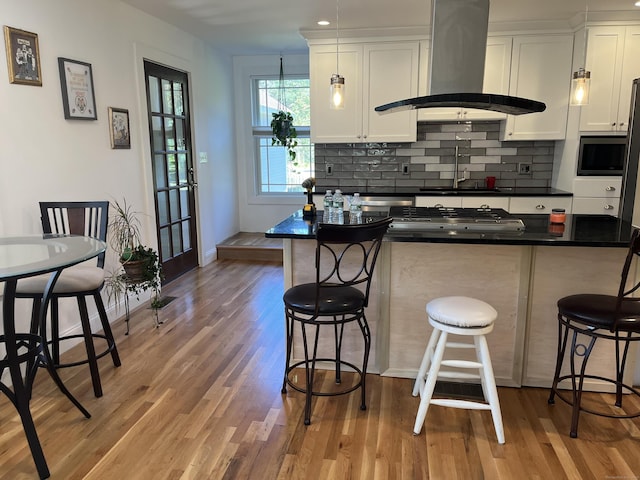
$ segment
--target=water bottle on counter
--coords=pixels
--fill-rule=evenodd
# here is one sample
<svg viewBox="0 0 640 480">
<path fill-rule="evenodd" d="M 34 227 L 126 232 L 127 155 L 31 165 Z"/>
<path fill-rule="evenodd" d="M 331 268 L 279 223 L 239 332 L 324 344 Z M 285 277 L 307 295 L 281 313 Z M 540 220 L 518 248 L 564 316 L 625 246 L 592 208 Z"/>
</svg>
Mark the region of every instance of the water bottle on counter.
<svg viewBox="0 0 640 480">
<path fill-rule="evenodd" d="M 332 207 L 332 219 L 331 223 L 342 224 L 344 223 L 344 199 L 340 189 L 336 189 L 336 190 L 333 196 Z"/>
<path fill-rule="evenodd" d="M 362 201 L 360 197 L 359 193 L 354 193 L 350 203 L 349 215 L 351 224 L 362 224 Z"/>
<path fill-rule="evenodd" d="M 323 200 L 323 223 L 331 223 L 332 219 L 332 207 L 333 199 L 332 190 L 327 190 Z"/>
</svg>

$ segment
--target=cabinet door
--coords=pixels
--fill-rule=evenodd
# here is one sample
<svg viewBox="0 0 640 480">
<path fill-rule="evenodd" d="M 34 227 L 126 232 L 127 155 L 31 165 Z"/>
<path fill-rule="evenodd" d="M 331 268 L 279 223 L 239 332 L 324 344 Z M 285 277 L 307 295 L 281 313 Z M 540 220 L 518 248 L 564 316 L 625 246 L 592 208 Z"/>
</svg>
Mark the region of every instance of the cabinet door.
<svg viewBox="0 0 640 480">
<path fill-rule="evenodd" d="M 640 47 L 640 26 L 628 26 L 625 31 L 624 52 L 622 64 L 620 91 L 616 121 L 617 131 L 627 132 L 629 119 L 632 85 L 632 81 L 636 78 L 640 77 Z"/>
<path fill-rule="evenodd" d="M 624 27 L 590 27 L 588 34 L 587 52 L 585 69 L 591 72 L 591 78 L 589 100 L 589 104 L 581 107 L 580 118 L 580 131 L 599 131 L 604 132 L 616 129 L 618 105 L 620 94 L 620 83 L 624 42 Z M 629 81 L 629 95 L 626 108 L 628 113 L 631 85 Z"/>
<path fill-rule="evenodd" d="M 544 197 L 511 197 L 510 200 L 509 212 L 513 214 L 519 213 L 528 214 L 544 214 L 551 213 L 553 208 L 564 208 L 567 213 L 570 213 L 572 208 L 572 198 L 570 197 L 542 196 Z"/>
<path fill-rule="evenodd" d="M 484 78 L 483 83 L 483 92 L 496 94 L 509 95 L 509 88 L 512 46 L 512 37 L 489 37 L 487 43 Z M 506 114 L 497 112 L 462 108 L 462 120 L 501 120 L 506 118 Z"/>
<path fill-rule="evenodd" d="M 418 42 L 394 42 L 364 45 L 363 132 L 363 142 L 415 142 L 417 137 L 417 114 L 415 110 L 409 110 L 401 112 L 385 113 L 375 112 L 374 108 L 380 105 L 417 96 L 418 92 L 418 70 L 419 48 Z"/>
<path fill-rule="evenodd" d="M 445 195 L 441 196 L 417 196 L 415 199 L 415 207 L 449 207 L 458 208 L 462 206 L 462 201 L 461 197 L 453 196 L 448 196 Z"/>
<path fill-rule="evenodd" d="M 507 211 L 509 210 L 509 197 L 493 196 L 472 196 L 462 196 L 462 207 L 467 208 L 498 208 L 503 209 Z"/>
<path fill-rule="evenodd" d="M 310 90 L 311 140 L 315 143 L 343 143 L 360 142 L 362 135 L 362 45 L 340 44 L 339 49 L 339 66 L 336 65 L 336 45 L 324 45 L 310 46 L 309 50 L 310 60 Z M 330 77 L 336 73 L 338 66 L 340 75 L 345 76 L 345 108 L 341 110 L 331 110 L 330 105 Z"/>
<path fill-rule="evenodd" d="M 590 198 L 586 197 L 574 197 L 572 213 L 579 214 L 603 214 L 615 216 L 618 215 L 620 199 L 618 198 L 606 198 L 594 197 Z"/>
<path fill-rule="evenodd" d="M 512 41 L 512 37 L 489 37 L 487 43 L 484 78 L 483 79 L 483 93 L 490 93 L 508 95 L 509 88 Z M 418 120 L 426 121 L 501 120 L 506 118 L 505 114 L 497 112 L 465 108 L 431 108 L 418 110 Z M 420 59 L 420 95 L 427 95 L 429 91 L 429 74 L 428 70 L 430 50 L 428 42 L 421 42 Z"/>
<path fill-rule="evenodd" d="M 547 105 L 544 112 L 516 116 L 508 115 L 503 136 L 503 140 L 549 140 L 564 139 L 566 131 L 573 45 L 573 35 L 549 35 L 543 36 L 525 35 L 514 37 L 510 82 L 510 95 L 541 101 Z"/>
</svg>

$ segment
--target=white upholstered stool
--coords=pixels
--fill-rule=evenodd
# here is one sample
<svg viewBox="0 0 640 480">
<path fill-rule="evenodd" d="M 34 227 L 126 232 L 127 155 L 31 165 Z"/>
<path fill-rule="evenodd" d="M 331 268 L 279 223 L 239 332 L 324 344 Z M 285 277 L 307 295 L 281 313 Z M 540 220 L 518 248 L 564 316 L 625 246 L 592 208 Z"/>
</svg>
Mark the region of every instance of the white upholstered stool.
<svg viewBox="0 0 640 480">
<path fill-rule="evenodd" d="M 501 412 L 492 366 L 485 335 L 492 331 L 497 314 L 493 307 L 485 302 L 473 298 L 458 296 L 436 298 L 426 305 L 429 323 L 434 328 L 426 349 L 413 390 L 413 396 L 421 395 L 421 399 L 414 427 L 414 434 L 420 433 L 430 404 L 456 408 L 490 410 L 499 444 L 505 443 Z M 480 379 L 485 402 L 445 398 L 432 398 L 437 378 L 462 379 Z M 445 347 L 454 348 L 475 348 L 477 361 L 443 359 Z M 473 336 L 474 343 L 447 342 L 449 334 L 464 336 Z M 478 373 L 440 369 L 443 367 L 454 367 L 458 369 L 469 369 L 478 370 Z"/>
</svg>

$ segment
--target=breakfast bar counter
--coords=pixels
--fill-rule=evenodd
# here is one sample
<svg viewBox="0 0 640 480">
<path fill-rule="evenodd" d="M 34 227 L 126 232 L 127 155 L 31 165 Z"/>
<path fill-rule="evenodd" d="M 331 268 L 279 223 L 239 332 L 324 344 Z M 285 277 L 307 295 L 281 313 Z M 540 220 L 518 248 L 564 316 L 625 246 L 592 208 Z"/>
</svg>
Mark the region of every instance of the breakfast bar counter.
<svg viewBox="0 0 640 480">
<path fill-rule="evenodd" d="M 574 293 L 617 293 L 621 270 L 633 226 L 615 217 L 600 215 L 567 215 L 564 224 L 550 224 L 548 215 L 517 215 L 526 227 L 520 232 L 446 231 L 406 231 L 390 229 L 381 250 L 367 316 L 373 338 L 369 371 L 388 376 L 415 378 L 430 331 L 425 312 L 426 303 L 440 296 L 459 295 L 475 297 L 490 303 L 499 312 L 495 327 L 488 339 L 497 383 L 502 386 L 550 386 L 555 362 L 557 339 L 557 299 Z M 265 232 L 268 237 L 283 238 L 285 287 L 314 280 L 314 232 L 322 211 L 312 220 L 304 219 L 300 210 Z M 611 372 L 613 351 L 597 344 L 592 355 L 589 372 L 596 375 Z M 363 348 L 355 341 L 342 350 L 359 358 Z M 365 212 L 364 221 L 386 216 L 386 212 Z M 592 390 L 607 390 L 604 386 L 592 380 L 587 387 Z M 634 373 L 634 362 L 630 362 L 626 373 L 631 377 Z"/>
</svg>

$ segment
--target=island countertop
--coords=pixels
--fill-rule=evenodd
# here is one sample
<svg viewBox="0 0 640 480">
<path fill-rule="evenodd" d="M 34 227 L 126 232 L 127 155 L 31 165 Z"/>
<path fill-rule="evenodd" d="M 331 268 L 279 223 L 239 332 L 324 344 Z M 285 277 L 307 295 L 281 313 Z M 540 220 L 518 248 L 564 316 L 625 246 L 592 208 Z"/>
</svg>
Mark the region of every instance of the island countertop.
<svg viewBox="0 0 640 480">
<path fill-rule="evenodd" d="M 524 232 L 484 232 L 480 231 L 466 232 L 436 231 L 389 231 L 385 237 L 386 241 L 399 242 L 447 243 L 457 244 L 520 245 L 612 247 L 627 247 L 633 230 L 632 223 L 607 215 L 587 215 L 567 214 L 565 224 L 550 224 L 549 215 L 541 214 L 516 214 L 525 223 Z M 322 221 L 322 210 L 312 219 L 304 218 L 300 209 L 264 233 L 266 237 L 296 239 L 314 239 L 317 226 Z M 385 212 L 364 212 L 364 222 L 386 217 Z M 348 212 L 345 212 L 345 222 L 349 222 Z"/>
</svg>

